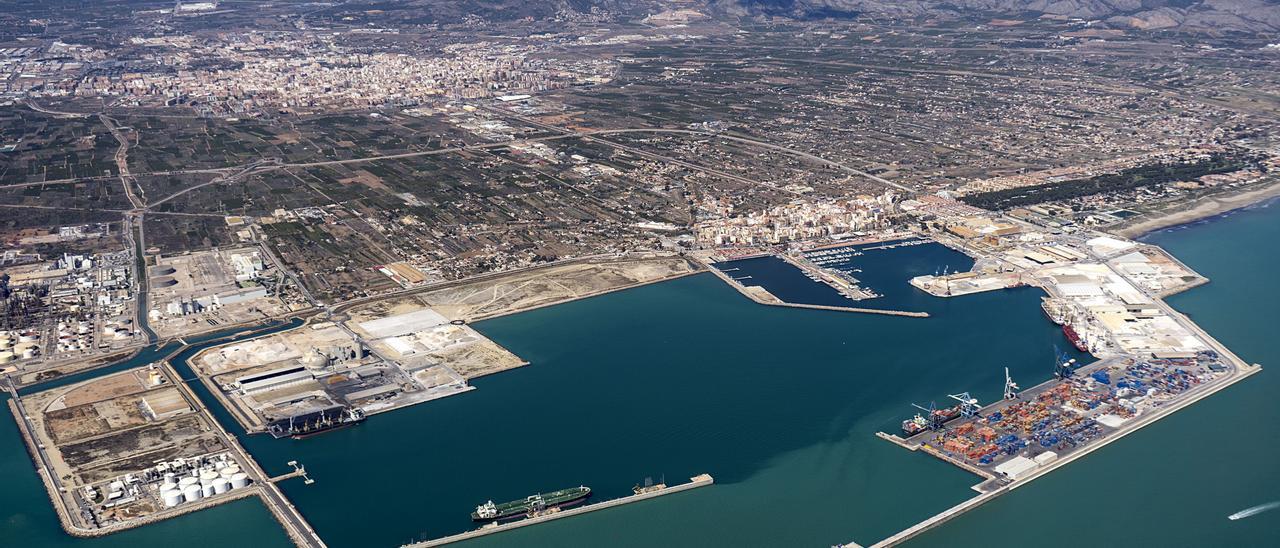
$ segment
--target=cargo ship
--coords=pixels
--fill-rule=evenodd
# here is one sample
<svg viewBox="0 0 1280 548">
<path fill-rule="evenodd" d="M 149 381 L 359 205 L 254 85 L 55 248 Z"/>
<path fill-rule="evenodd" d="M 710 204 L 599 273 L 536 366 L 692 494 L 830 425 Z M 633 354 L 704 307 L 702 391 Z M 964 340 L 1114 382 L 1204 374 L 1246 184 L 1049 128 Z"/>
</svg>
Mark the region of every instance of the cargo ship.
<svg viewBox="0 0 1280 548">
<path fill-rule="evenodd" d="M 902 432 L 909 437 L 929 429 L 932 424 L 941 425 L 960 416 L 962 411 L 962 406 L 958 405 L 949 408 L 933 410 L 931 413 L 932 417 L 932 421 L 928 418 L 918 413 L 911 419 L 902 421 Z"/>
<path fill-rule="evenodd" d="M 1089 348 L 1085 342 L 1071 325 L 1068 323 L 1063 325 L 1063 330 L 1064 334 L 1075 347 L 1082 352 L 1088 352 Z"/>
<path fill-rule="evenodd" d="M 586 500 L 591 495 L 591 488 L 580 486 L 550 493 L 532 495 L 524 499 L 497 504 L 491 500 L 477 507 L 471 515 L 473 521 L 501 521 L 525 517 L 536 513 L 540 513 L 552 508 L 562 508 L 578 504 Z"/>
<path fill-rule="evenodd" d="M 305 413 L 274 421 L 267 425 L 267 431 L 275 438 L 291 437 L 295 439 L 301 439 L 329 431 L 357 424 L 364 421 L 366 416 L 363 410 L 339 405 Z"/>
<path fill-rule="evenodd" d="M 1061 325 L 1066 324 L 1066 303 L 1061 300 L 1046 297 L 1042 299 L 1042 309 L 1046 315 L 1054 324 Z"/>
</svg>

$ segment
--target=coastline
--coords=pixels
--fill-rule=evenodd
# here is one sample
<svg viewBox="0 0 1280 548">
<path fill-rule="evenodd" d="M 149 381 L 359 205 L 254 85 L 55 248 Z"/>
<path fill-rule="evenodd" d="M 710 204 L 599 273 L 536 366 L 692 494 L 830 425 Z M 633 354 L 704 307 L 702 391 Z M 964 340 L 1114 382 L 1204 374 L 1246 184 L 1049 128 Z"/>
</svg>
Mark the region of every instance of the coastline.
<svg viewBox="0 0 1280 548">
<path fill-rule="evenodd" d="M 1265 202 L 1280 197 L 1280 180 L 1262 187 L 1238 192 L 1207 196 L 1168 211 L 1159 213 L 1154 216 L 1145 215 L 1135 222 L 1104 230 L 1121 237 L 1136 239 L 1164 229 L 1193 223 Z"/>
</svg>

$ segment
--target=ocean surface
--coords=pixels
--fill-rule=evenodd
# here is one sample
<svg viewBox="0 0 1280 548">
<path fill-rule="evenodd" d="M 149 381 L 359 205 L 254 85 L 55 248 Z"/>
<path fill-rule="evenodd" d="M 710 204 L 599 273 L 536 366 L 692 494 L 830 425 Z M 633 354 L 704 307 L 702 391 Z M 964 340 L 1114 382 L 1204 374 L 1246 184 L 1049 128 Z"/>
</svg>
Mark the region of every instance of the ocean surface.
<svg viewBox="0 0 1280 548">
<path fill-rule="evenodd" d="M 1053 347 L 1068 344 L 1039 309 L 1040 290 L 1026 288 L 947 299 L 914 296 L 905 279 L 946 266 L 962 269 L 949 250 L 918 246 L 860 260 L 861 278 L 895 304 L 933 313 L 924 320 L 755 305 L 709 274 L 695 276 L 479 323 L 476 327 L 533 365 L 475 381 L 479 390 L 371 418 L 362 425 L 304 440 L 242 439 L 269 473 L 284 472 L 288 459 L 303 462 L 317 483 L 286 482 L 281 486 L 332 547 L 389 546 L 466 530 L 473 506 L 581 484 L 594 488 L 598 500 L 622 496 L 646 476 L 677 483 L 703 471 L 717 477 L 714 486 L 487 537 L 465 546 L 824 546 L 850 541 L 869 544 L 969 497 L 978 478 L 926 455 L 909 452 L 873 436 L 912 415 L 911 403 L 948 402 L 947 395 L 967 390 L 984 402 L 1000 397 L 1004 366 L 1026 387 L 1051 376 Z M 1279 546 L 1280 510 L 1230 522 L 1226 515 L 1279 499 L 1280 381 L 1267 370 L 914 540 L 917 546 Z M 1280 303 L 1280 290 L 1271 281 L 1280 261 L 1265 242 L 1280 240 L 1280 208 L 1258 208 L 1150 237 L 1214 281 L 1171 301 L 1247 360 L 1276 365 L 1271 315 Z M 8 481 L 0 496 L 0 546 L 286 546 L 286 536 L 258 501 L 243 501 L 103 539 L 78 540 L 62 534 L 11 419 L 0 420 L 0 471 Z"/>
</svg>

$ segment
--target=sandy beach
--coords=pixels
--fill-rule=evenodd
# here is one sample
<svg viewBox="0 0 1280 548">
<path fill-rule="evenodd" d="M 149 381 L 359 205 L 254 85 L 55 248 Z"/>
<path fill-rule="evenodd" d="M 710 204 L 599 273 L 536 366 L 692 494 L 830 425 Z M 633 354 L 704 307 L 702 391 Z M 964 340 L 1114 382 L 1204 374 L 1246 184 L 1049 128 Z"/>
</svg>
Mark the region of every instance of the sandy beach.
<svg viewBox="0 0 1280 548">
<path fill-rule="evenodd" d="M 1280 196 L 1280 181 L 1275 181 L 1242 191 L 1230 192 L 1206 196 L 1186 203 L 1171 206 L 1164 210 L 1145 214 L 1130 221 L 1107 230 L 1119 236 L 1130 238 L 1136 238 L 1148 233 L 1170 227 L 1193 222 L 1274 198 Z"/>
</svg>

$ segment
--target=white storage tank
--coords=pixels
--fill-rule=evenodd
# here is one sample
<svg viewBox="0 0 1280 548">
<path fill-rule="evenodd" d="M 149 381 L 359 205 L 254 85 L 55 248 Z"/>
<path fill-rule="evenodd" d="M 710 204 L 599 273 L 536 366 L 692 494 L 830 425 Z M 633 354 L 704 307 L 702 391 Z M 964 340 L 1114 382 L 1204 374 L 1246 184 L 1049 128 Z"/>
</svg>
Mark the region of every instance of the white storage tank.
<svg viewBox="0 0 1280 548">
<path fill-rule="evenodd" d="M 217 481 L 216 479 L 213 486 L 214 488 L 215 494 L 220 494 L 225 493 L 231 489 L 231 483 L 229 479 L 223 478 L 219 478 Z"/>
<path fill-rule="evenodd" d="M 230 478 L 231 484 L 233 488 L 242 488 L 248 485 L 248 475 L 242 472 L 234 475 Z"/>
<path fill-rule="evenodd" d="M 191 486 L 197 484 L 199 480 L 194 477 L 184 477 L 178 482 L 179 487 L 185 491 L 186 488 Z"/>
<path fill-rule="evenodd" d="M 242 472 L 239 466 L 234 464 L 230 464 L 222 469 L 220 472 L 221 476 L 228 479 L 237 474 Z"/>
<path fill-rule="evenodd" d="M 170 508 L 182 503 L 184 498 L 181 492 L 176 489 L 170 489 L 161 491 L 161 497 L 166 508 Z"/>
<path fill-rule="evenodd" d="M 203 485 L 201 489 L 203 497 L 209 497 L 215 495 L 215 488 L 213 484 Z"/>
<path fill-rule="evenodd" d="M 171 490 L 179 490 L 178 484 L 177 484 L 169 480 L 167 480 L 161 485 L 160 489 L 161 493 Z"/>
<path fill-rule="evenodd" d="M 209 471 L 204 471 L 200 476 L 200 485 L 205 486 L 212 485 L 214 481 L 219 478 L 219 474 L 217 472 Z"/>
<path fill-rule="evenodd" d="M 203 493 L 201 487 L 197 485 L 188 485 L 183 491 L 184 498 L 188 502 L 194 502 L 199 500 L 203 497 Z"/>
</svg>

